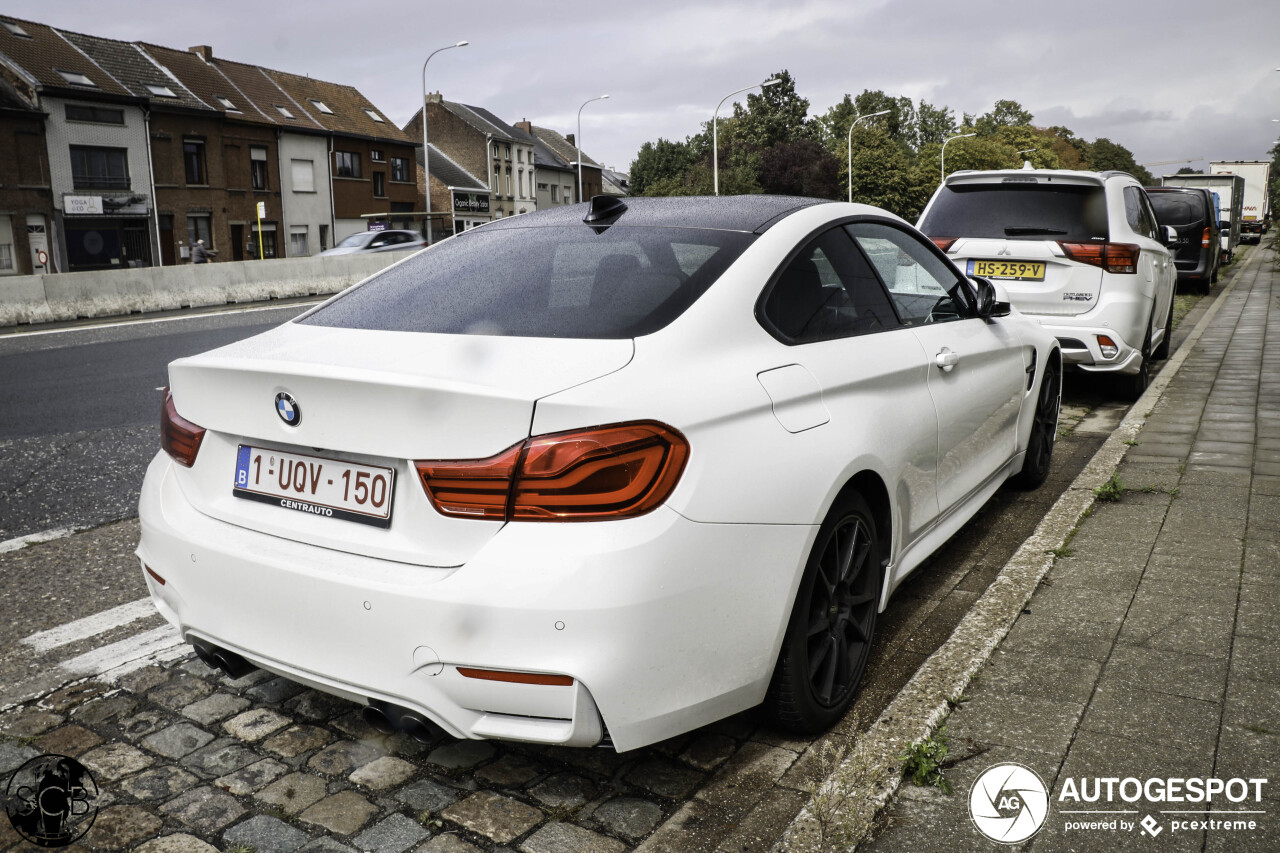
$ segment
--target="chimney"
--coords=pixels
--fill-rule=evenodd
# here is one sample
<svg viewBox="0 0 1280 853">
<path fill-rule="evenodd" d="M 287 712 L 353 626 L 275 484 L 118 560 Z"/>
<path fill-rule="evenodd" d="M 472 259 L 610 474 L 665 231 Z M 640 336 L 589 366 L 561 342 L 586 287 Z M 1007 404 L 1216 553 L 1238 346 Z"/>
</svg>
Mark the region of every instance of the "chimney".
<svg viewBox="0 0 1280 853">
<path fill-rule="evenodd" d="M 531 136 L 532 136 L 532 127 L 531 123 L 526 119 L 522 121 L 515 123 L 514 127 L 523 131 Z"/>
<path fill-rule="evenodd" d="M 426 97 L 426 102 L 429 103 L 437 103 L 437 104 L 442 102 L 442 97 L 441 93 L 437 91 L 437 92 L 428 93 Z"/>
<path fill-rule="evenodd" d="M 566 134 L 565 138 L 570 145 L 576 145 L 575 138 L 575 134 Z"/>
<path fill-rule="evenodd" d="M 189 48 L 189 51 L 198 55 L 207 62 L 212 61 L 213 57 L 212 47 L 207 45 L 197 45 Z"/>
</svg>

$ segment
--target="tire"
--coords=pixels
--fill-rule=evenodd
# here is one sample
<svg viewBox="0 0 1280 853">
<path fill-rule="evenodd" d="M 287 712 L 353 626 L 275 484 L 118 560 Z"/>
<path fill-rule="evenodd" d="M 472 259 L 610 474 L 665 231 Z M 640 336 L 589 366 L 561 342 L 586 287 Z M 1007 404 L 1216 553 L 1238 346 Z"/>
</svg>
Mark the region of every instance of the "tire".
<svg viewBox="0 0 1280 853">
<path fill-rule="evenodd" d="M 1170 354 L 1173 313 L 1174 307 L 1171 300 L 1168 316 L 1164 328 L 1164 336 L 1161 343 L 1152 353 L 1152 358 L 1156 360 L 1167 360 Z"/>
<path fill-rule="evenodd" d="M 1211 281 L 1209 285 L 1203 285 L 1204 291 L 1203 289 L 1204 294 L 1208 294 L 1210 291 L 1210 285 L 1213 284 L 1217 284 L 1219 280 L 1220 266 L 1216 266 L 1212 274 Z"/>
<path fill-rule="evenodd" d="M 1050 358 L 1043 373 L 1028 441 L 1023 468 L 1009 480 L 1017 489 L 1030 490 L 1037 488 L 1046 481 L 1051 466 L 1053 449 L 1056 439 L 1061 398 L 1061 371 L 1056 359 Z"/>
<path fill-rule="evenodd" d="M 764 710 L 776 725 L 792 732 L 810 734 L 823 731 L 842 718 L 851 704 L 866 666 L 873 637 L 883 578 L 882 544 L 870 508 L 858 493 L 848 492 L 839 497 L 822 524 L 801 580 L 773 676 L 764 701 Z"/>
<path fill-rule="evenodd" d="M 1142 357 L 1141 365 L 1138 373 L 1133 375 L 1121 375 L 1117 377 L 1120 388 L 1120 394 L 1123 399 L 1131 402 L 1139 399 L 1146 389 L 1150 381 L 1151 343 L 1151 324 L 1149 321 L 1141 351 Z"/>
</svg>

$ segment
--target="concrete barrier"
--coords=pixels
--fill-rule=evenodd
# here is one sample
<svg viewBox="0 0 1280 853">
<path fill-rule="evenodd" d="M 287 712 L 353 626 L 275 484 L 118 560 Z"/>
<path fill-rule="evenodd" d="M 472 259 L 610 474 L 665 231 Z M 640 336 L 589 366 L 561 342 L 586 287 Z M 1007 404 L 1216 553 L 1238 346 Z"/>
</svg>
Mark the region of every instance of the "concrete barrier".
<svg viewBox="0 0 1280 853">
<path fill-rule="evenodd" d="M 11 277 L 0 277 L 0 327 L 109 316 L 303 296 L 333 294 L 408 256 L 407 251 L 201 264 Z"/>
</svg>

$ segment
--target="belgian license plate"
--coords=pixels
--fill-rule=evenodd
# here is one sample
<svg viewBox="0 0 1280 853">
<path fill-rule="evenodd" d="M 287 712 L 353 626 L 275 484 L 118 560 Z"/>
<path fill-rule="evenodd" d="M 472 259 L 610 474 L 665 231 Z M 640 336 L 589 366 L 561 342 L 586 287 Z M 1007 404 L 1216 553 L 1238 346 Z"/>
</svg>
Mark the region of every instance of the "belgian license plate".
<svg viewBox="0 0 1280 853">
<path fill-rule="evenodd" d="M 394 483 L 394 469 L 239 445 L 233 487 L 234 496 L 319 516 L 346 520 L 384 528 L 390 528 Z"/>
<path fill-rule="evenodd" d="M 968 274 L 988 278 L 1008 280 L 1033 281 L 1043 281 L 1045 277 L 1046 264 L 1041 262 L 980 260 L 969 260 L 968 265 Z"/>
</svg>

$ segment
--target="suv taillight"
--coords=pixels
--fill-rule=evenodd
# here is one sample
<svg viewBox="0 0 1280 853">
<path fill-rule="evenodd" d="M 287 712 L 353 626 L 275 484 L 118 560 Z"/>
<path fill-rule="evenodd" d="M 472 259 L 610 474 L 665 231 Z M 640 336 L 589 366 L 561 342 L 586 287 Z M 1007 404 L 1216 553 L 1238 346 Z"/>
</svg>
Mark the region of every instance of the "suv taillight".
<svg viewBox="0 0 1280 853">
<path fill-rule="evenodd" d="M 177 413 L 170 389 L 165 387 L 162 408 L 161 431 L 162 448 L 178 463 L 188 467 L 193 466 L 206 430 L 184 419 Z"/>
<path fill-rule="evenodd" d="M 1211 230 L 1208 226 L 1203 229 L 1202 240 L 1202 248 L 1208 248 L 1211 244 Z"/>
<path fill-rule="evenodd" d="M 450 517 L 537 521 L 578 521 L 629 518 L 647 513 L 665 501 L 678 482 L 690 452 L 686 439 L 672 428 L 655 422 L 635 422 L 534 437 L 484 460 L 414 462 L 428 498 L 439 513 Z"/>
<path fill-rule="evenodd" d="M 1134 244 L 1101 242 L 1095 243 L 1078 243 L 1058 242 L 1068 258 L 1074 261 L 1099 267 L 1109 272 L 1132 274 L 1137 272 L 1137 265 L 1141 248 Z"/>
</svg>

